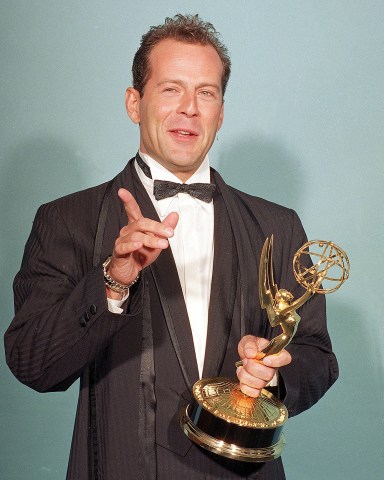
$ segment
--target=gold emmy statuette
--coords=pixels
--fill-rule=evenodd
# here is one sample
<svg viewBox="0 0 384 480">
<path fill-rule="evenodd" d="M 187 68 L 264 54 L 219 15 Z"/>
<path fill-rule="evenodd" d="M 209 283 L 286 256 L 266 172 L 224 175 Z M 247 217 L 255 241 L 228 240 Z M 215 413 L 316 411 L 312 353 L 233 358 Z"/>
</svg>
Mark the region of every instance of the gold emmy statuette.
<svg viewBox="0 0 384 480">
<path fill-rule="evenodd" d="M 203 378 L 193 386 L 194 401 L 180 412 L 180 424 L 185 434 L 194 442 L 204 448 L 219 455 L 236 460 L 250 462 L 266 462 L 279 457 L 285 445 L 285 438 L 281 428 L 288 418 L 286 406 L 267 390 L 263 389 L 259 398 L 253 398 L 242 393 L 236 380 L 221 378 Z M 290 292 L 278 288 L 274 281 L 272 256 L 273 250 L 273 235 L 265 241 L 261 255 L 259 273 L 259 293 L 261 305 L 266 311 L 272 327 L 280 326 L 282 333 L 272 339 L 264 349 L 259 352 L 255 360 L 261 360 L 264 356 L 277 354 L 291 342 L 301 317 L 295 311 L 316 293 L 323 294 L 334 292 L 345 282 L 349 275 L 349 261 L 345 252 L 331 241 L 315 240 L 307 242 L 294 254 L 293 269 L 296 281 L 307 290 L 301 297 L 295 300 Z M 313 266 L 308 258 L 309 254 L 314 260 Z M 240 360 L 235 367 L 243 365 Z"/>
</svg>

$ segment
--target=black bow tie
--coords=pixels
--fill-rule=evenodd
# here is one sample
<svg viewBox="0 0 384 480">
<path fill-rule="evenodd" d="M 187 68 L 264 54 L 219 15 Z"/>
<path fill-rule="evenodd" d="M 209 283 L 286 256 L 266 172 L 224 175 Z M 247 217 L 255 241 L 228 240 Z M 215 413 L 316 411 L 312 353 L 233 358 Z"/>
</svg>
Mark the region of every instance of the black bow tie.
<svg viewBox="0 0 384 480">
<path fill-rule="evenodd" d="M 165 198 L 172 197 L 180 193 L 186 193 L 193 197 L 203 201 L 207 203 L 211 202 L 216 185 L 211 183 L 198 183 L 188 184 L 182 183 L 182 184 L 169 181 L 158 180 L 154 180 L 154 188 L 153 192 L 156 200 L 160 200 Z"/>
<path fill-rule="evenodd" d="M 208 203 L 212 200 L 216 185 L 211 183 L 206 183 L 182 184 L 169 181 L 158 180 L 154 180 L 154 190 L 153 192 L 156 200 L 172 197 L 179 193 L 186 193 L 193 197 Z M 152 175 L 149 167 L 142 159 L 137 152 L 136 161 L 146 176 L 152 179 Z"/>
</svg>

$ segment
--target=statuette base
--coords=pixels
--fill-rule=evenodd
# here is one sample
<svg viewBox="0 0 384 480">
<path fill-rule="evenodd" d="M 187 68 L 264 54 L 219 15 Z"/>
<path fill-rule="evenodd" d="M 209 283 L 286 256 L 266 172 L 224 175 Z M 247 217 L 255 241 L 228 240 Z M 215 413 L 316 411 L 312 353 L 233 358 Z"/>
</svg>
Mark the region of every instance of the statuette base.
<svg viewBox="0 0 384 480">
<path fill-rule="evenodd" d="M 275 444 L 264 447 L 253 448 L 247 447 L 242 447 L 213 437 L 201 430 L 198 426 L 194 424 L 188 413 L 189 407 L 188 405 L 185 410 L 181 412 L 180 419 L 180 423 L 185 434 L 195 443 L 206 450 L 233 460 L 256 463 L 268 462 L 280 457 L 286 443 L 284 434 L 280 432 L 280 436 Z"/>
</svg>

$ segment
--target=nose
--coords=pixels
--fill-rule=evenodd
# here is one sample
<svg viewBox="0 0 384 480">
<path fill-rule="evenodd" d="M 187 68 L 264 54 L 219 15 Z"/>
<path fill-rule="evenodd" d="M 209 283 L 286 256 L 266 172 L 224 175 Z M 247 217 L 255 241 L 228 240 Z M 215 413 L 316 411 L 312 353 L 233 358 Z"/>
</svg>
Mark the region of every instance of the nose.
<svg viewBox="0 0 384 480">
<path fill-rule="evenodd" d="M 181 97 L 179 105 L 177 111 L 177 113 L 185 115 L 188 117 L 191 117 L 199 115 L 199 111 L 198 107 L 196 94 L 193 92 L 184 92 L 182 96 Z"/>
</svg>

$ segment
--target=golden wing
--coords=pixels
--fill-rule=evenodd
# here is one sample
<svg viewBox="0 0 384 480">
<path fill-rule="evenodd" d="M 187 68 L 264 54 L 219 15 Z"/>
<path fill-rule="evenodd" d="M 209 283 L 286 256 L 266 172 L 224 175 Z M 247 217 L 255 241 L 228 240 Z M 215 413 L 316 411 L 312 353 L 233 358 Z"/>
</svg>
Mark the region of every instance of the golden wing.
<svg viewBox="0 0 384 480">
<path fill-rule="evenodd" d="M 274 281 L 273 268 L 273 234 L 271 237 L 266 239 L 262 249 L 259 272 L 259 294 L 261 307 L 266 310 L 271 326 L 277 326 L 280 322 L 279 316 L 275 306 L 275 298 L 278 288 Z"/>
</svg>

